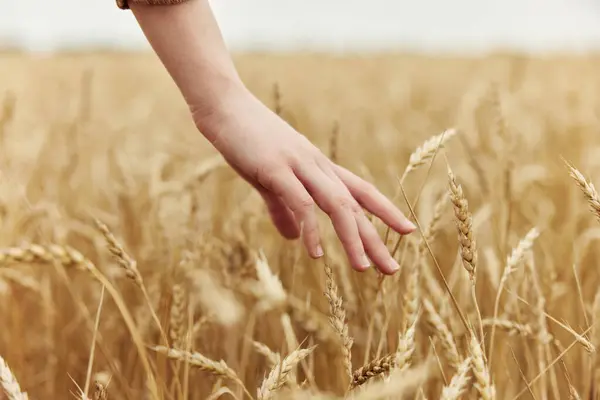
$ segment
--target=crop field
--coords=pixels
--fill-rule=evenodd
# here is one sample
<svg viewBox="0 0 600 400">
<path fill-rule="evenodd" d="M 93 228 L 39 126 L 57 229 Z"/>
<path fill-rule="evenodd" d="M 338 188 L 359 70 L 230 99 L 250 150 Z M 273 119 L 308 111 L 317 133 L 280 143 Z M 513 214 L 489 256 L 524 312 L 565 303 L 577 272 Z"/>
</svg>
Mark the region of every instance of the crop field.
<svg viewBox="0 0 600 400">
<path fill-rule="evenodd" d="M 402 268 L 396 275 L 383 277 L 372 268 L 363 273 L 352 271 L 325 213 L 319 215 L 326 256 L 316 261 L 308 257 L 300 242 L 283 240 L 273 226 L 260 196 L 222 160 L 196 129 L 174 84 L 154 55 L 99 53 L 48 56 L 0 53 L 0 399 L 122 399 L 126 400 L 235 399 L 600 399 L 600 242 L 600 198 L 592 184 L 600 180 L 600 56 L 531 56 L 503 53 L 474 58 L 407 54 L 360 56 L 238 54 L 235 59 L 243 79 L 255 94 L 339 164 L 368 179 L 397 204 L 420 228 L 402 239 L 374 221 Z"/>
</svg>

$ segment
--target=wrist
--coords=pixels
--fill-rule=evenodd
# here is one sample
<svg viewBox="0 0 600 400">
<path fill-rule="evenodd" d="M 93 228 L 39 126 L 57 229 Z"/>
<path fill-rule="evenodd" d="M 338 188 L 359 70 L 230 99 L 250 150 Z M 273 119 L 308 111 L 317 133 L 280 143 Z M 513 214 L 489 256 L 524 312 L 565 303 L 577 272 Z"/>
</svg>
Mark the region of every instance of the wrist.
<svg viewBox="0 0 600 400">
<path fill-rule="evenodd" d="M 214 143 L 219 132 L 230 119 L 234 117 L 234 111 L 242 107 L 244 103 L 250 100 L 253 96 L 240 79 L 217 79 L 212 81 L 203 88 L 199 88 L 200 92 L 195 96 L 186 99 L 194 121 L 199 131 L 212 143 Z"/>
</svg>

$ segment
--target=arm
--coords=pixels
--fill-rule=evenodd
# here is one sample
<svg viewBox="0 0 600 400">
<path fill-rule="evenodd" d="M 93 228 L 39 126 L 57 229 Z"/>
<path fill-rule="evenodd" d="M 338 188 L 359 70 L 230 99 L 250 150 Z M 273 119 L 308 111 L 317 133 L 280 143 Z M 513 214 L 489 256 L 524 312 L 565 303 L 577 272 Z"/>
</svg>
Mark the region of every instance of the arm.
<svg viewBox="0 0 600 400">
<path fill-rule="evenodd" d="M 209 4 L 207 0 L 198 0 L 170 6 L 153 6 L 137 3 L 129 4 L 146 37 L 180 90 L 195 116 L 195 121 L 200 124 L 199 128 L 203 131 L 205 118 L 226 107 L 228 98 L 238 96 L 245 90 L 227 50 Z"/>
<path fill-rule="evenodd" d="M 256 99 L 244 86 L 235 69 L 207 0 L 191 0 L 178 5 L 159 7 L 137 4 L 129 4 L 144 33 L 186 100 L 198 128 L 224 157 L 233 168 L 261 194 L 278 229 L 286 238 L 297 238 L 301 235 L 309 254 L 316 259 L 323 255 L 315 207 L 319 207 L 328 214 L 348 256 L 351 265 L 358 271 L 366 270 L 371 261 L 384 273 L 391 274 L 399 269 L 374 227 L 364 215 L 363 206 L 402 235 L 412 232 L 415 228 L 393 204 L 374 187 L 349 171 L 333 163 L 305 138 Z"/>
</svg>

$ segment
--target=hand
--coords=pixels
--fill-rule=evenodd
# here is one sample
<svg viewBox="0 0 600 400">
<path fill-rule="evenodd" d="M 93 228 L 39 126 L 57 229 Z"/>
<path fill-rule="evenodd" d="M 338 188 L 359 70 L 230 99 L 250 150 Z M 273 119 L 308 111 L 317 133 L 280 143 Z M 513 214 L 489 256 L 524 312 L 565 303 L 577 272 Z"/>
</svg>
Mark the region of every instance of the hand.
<svg viewBox="0 0 600 400">
<path fill-rule="evenodd" d="M 362 272 L 370 266 L 369 258 L 383 274 L 392 274 L 398 270 L 398 264 L 391 256 L 375 228 L 363 213 L 363 206 L 400 234 L 408 234 L 416 228 L 390 201 L 373 186 L 346 169 L 333 163 L 305 137 L 297 132 L 245 89 L 240 89 L 228 94 L 219 107 L 208 112 L 199 112 L 206 107 L 191 107 L 197 126 L 233 168 L 261 194 L 268 208 L 271 218 L 281 234 L 288 239 L 302 238 L 310 257 L 318 258 L 323 255 L 315 205 L 327 213 L 354 269 Z"/>
</svg>

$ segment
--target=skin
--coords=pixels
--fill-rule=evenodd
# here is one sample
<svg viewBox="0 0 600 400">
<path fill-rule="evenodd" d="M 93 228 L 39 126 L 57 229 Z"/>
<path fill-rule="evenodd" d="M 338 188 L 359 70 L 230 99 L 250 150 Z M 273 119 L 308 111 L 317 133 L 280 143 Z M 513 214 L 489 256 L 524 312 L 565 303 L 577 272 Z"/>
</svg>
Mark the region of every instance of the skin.
<svg viewBox="0 0 600 400">
<path fill-rule="evenodd" d="M 236 70 L 223 40 L 220 30 L 207 0 L 195 0 L 172 6 L 154 6 L 131 4 L 131 8 L 146 37 L 185 98 L 197 127 L 241 177 L 253 186 L 262 196 L 275 226 L 286 239 L 297 239 L 301 237 L 310 256 L 317 259 L 323 255 L 316 211 L 317 206 L 329 216 L 353 268 L 358 271 L 365 271 L 373 263 L 383 274 L 392 274 L 400 269 L 362 209 L 368 210 L 401 235 L 411 233 L 416 228 L 395 205 L 371 184 L 328 159 L 320 150 L 262 103 L 245 87 Z"/>
</svg>

